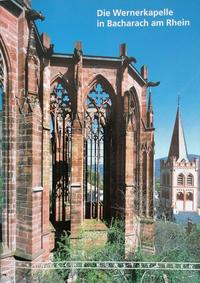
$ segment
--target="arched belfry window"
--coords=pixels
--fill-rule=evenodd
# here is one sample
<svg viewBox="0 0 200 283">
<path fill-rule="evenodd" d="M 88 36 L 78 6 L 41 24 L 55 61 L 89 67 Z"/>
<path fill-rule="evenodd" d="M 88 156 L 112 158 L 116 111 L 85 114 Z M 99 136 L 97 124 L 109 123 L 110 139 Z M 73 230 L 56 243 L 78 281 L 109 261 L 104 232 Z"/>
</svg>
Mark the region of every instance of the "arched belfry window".
<svg viewBox="0 0 200 283">
<path fill-rule="evenodd" d="M 177 197 L 178 202 L 179 201 L 183 201 L 184 200 L 184 196 L 183 192 L 178 192 L 176 197 Z"/>
<path fill-rule="evenodd" d="M 0 241 L 1 243 L 2 230 L 1 232 L 2 222 L 2 218 L 3 200 L 3 177 L 2 158 L 2 152 L 3 134 L 3 118 L 4 100 L 4 93 L 6 92 L 7 76 L 7 72 L 4 57 L 2 52 L 0 48 Z"/>
<path fill-rule="evenodd" d="M 192 174 L 189 174 L 187 177 L 187 185 L 189 186 L 193 186 L 194 184 L 194 178 Z"/>
<path fill-rule="evenodd" d="M 177 180 L 177 185 L 182 186 L 184 185 L 185 178 L 183 174 L 182 173 L 178 175 Z"/>
<path fill-rule="evenodd" d="M 191 192 L 187 192 L 186 195 L 186 200 L 189 201 L 193 201 L 193 193 Z"/>
<path fill-rule="evenodd" d="M 88 218 L 92 218 L 103 219 L 104 188 L 105 180 L 104 182 L 105 161 L 105 157 L 106 145 L 105 141 L 106 135 L 106 128 L 109 124 L 111 120 L 111 108 L 112 102 L 110 94 L 106 92 L 103 88 L 101 84 L 97 83 L 93 89 L 89 93 L 86 100 L 85 125 L 86 130 L 85 143 L 86 169 L 85 202 L 86 206 L 85 217 Z"/>
<path fill-rule="evenodd" d="M 52 190 L 52 215 L 54 221 L 64 221 L 68 220 L 70 212 L 69 213 L 70 193 L 70 184 L 71 162 L 71 132 L 72 120 L 71 101 L 70 97 L 66 88 L 62 82 L 58 82 L 54 87 L 50 99 L 51 126 L 51 142 L 52 148 L 51 152 L 52 156 L 52 164 L 53 168 L 52 177 L 53 181 Z"/>
</svg>

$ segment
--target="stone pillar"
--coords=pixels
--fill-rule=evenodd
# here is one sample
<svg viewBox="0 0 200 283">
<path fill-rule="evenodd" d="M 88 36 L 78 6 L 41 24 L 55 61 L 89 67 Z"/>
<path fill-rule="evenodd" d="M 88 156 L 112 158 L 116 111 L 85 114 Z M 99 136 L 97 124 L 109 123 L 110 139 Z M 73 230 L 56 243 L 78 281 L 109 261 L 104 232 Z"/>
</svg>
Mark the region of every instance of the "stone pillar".
<svg viewBox="0 0 200 283">
<path fill-rule="evenodd" d="M 125 122 L 123 114 L 124 111 L 123 106 L 123 98 L 118 94 L 116 97 L 116 102 L 114 111 L 118 114 L 114 116 L 112 136 L 114 152 L 113 156 L 112 165 L 112 186 L 110 194 L 111 204 L 110 206 L 113 206 L 111 217 L 117 217 L 122 218 L 124 217 L 125 201 L 125 148 Z"/>
<path fill-rule="evenodd" d="M 84 146 L 83 123 L 83 111 L 84 113 L 83 105 L 82 88 L 83 84 L 82 77 L 82 67 L 83 61 L 82 42 L 76 42 L 74 52 L 74 78 L 76 89 L 74 95 L 75 99 L 74 100 L 73 110 L 72 133 L 72 149 L 71 172 L 71 232 L 71 237 L 75 239 L 80 228 L 83 223 L 83 188 L 84 187 L 83 180 L 84 180 L 83 175 L 84 174 L 83 170 L 84 166 L 83 167 L 84 157 Z"/>
<path fill-rule="evenodd" d="M 136 213 L 134 205 L 134 197 L 136 181 L 134 169 L 134 158 L 137 158 L 134 156 L 133 147 L 134 142 L 133 137 L 133 131 L 127 131 L 126 134 L 125 161 L 126 159 L 125 168 L 125 254 L 127 255 L 130 253 L 134 252 L 135 249 L 137 245 L 137 235 L 136 230 L 134 226 L 134 224 L 136 221 Z"/>
<path fill-rule="evenodd" d="M 146 171 L 146 201 L 145 199 L 146 203 L 146 217 L 149 217 L 149 205 L 150 203 L 149 204 L 150 200 L 150 187 L 149 187 L 150 185 L 149 180 L 150 182 L 149 178 L 150 180 L 149 164 L 150 166 L 149 161 L 150 161 L 149 158 L 149 154 L 147 151 L 146 155 L 147 153 L 146 162 L 146 169 L 145 167 Z"/>
<path fill-rule="evenodd" d="M 16 240 L 15 236 L 16 232 L 16 115 L 16 108 L 14 100 L 8 97 L 9 95 L 12 96 L 12 93 L 6 93 L 5 96 L 6 96 L 3 102 L 3 108 L 2 125 L 3 129 L 2 134 L 2 180 L 2 194 L 3 198 L 2 207 L 2 232 L 3 252 L 14 251 L 16 246 Z"/>
<path fill-rule="evenodd" d="M 50 193 L 52 190 L 52 184 L 51 182 L 52 178 L 51 174 L 52 174 L 51 158 L 50 153 L 50 64 L 48 56 L 47 58 L 43 59 L 43 98 L 42 109 L 43 113 L 42 132 L 43 137 L 42 138 L 42 184 L 43 188 L 42 201 L 42 238 L 43 236 L 42 246 L 45 251 L 47 251 L 47 258 L 50 251 L 54 247 L 52 245 L 54 241 L 54 234 L 51 233 L 52 229 L 51 228 L 49 210 L 50 212 L 50 205 L 49 201 L 50 197 Z M 44 47 L 48 49 L 50 48 L 50 37 L 46 34 L 42 34 L 42 39 Z"/>
<path fill-rule="evenodd" d="M 141 149 L 140 148 L 139 157 L 139 189 L 138 187 L 139 191 L 139 216 L 142 216 L 143 214 L 143 175 L 144 171 L 143 173 L 142 157 L 143 154 Z"/>
<path fill-rule="evenodd" d="M 72 238 L 77 236 L 78 231 L 83 222 L 83 140 L 82 129 L 79 122 L 77 116 L 73 122 L 72 131 L 72 145 L 71 178 L 71 234 Z"/>
<path fill-rule="evenodd" d="M 134 195 L 135 189 L 133 184 L 126 184 L 125 189 L 125 255 L 127 255 L 134 252 L 137 246 L 138 242 L 138 237 L 137 222 L 136 216 L 134 212 Z"/>
<path fill-rule="evenodd" d="M 24 111 L 28 111 L 20 115 L 19 141 L 18 143 L 19 147 L 18 158 L 18 170 L 17 203 L 17 219 L 16 240 L 17 244 L 16 251 L 16 255 L 24 259 L 32 260 L 39 256 L 42 252 L 42 201 L 43 187 L 41 186 L 42 162 L 42 128 L 41 111 L 38 103 L 31 112 L 29 103 L 24 104 Z"/>
</svg>

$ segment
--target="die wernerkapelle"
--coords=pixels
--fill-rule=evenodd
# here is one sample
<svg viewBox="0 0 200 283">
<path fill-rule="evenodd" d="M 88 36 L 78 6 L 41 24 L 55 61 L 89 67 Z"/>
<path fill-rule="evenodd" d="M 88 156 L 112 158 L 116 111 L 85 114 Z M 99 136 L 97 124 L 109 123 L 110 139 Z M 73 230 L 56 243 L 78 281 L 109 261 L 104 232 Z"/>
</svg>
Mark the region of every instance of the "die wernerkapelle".
<svg viewBox="0 0 200 283">
<path fill-rule="evenodd" d="M 160 10 L 150 10 L 146 9 L 140 10 L 129 10 L 115 9 L 111 10 L 101 9 L 97 10 L 97 17 L 108 17 L 112 16 L 117 17 L 154 17 L 173 16 L 174 13 L 173 10 L 171 10 L 167 8 Z"/>
</svg>

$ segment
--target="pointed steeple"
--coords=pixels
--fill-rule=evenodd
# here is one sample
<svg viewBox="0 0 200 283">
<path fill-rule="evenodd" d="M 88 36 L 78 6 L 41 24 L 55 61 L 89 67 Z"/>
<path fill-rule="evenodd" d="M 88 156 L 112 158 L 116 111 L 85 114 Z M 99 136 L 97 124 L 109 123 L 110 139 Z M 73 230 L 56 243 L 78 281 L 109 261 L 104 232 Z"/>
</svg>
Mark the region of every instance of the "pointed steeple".
<svg viewBox="0 0 200 283">
<path fill-rule="evenodd" d="M 182 125 L 180 113 L 179 105 L 178 105 L 175 123 L 170 147 L 168 157 L 168 161 L 171 157 L 175 157 L 177 162 L 178 161 L 184 160 L 188 161 L 188 157 L 186 144 L 183 127 Z"/>
</svg>

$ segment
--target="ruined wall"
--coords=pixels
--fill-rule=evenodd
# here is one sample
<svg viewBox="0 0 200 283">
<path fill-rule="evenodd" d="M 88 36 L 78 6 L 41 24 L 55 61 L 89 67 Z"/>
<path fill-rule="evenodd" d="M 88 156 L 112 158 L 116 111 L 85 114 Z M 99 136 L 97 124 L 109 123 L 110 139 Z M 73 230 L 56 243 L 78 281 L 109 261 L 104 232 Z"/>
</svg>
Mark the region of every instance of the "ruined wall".
<svg viewBox="0 0 200 283">
<path fill-rule="evenodd" d="M 43 131 L 44 115 L 45 109 L 42 108 L 43 102 L 43 93 L 49 92 L 43 82 L 43 64 L 44 56 L 42 53 L 42 46 L 37 37 L 37 32 L 33 21 L 28 13 L 28 8 L 22 4 L 18 5 L 14 2 L 6 1 L 6 3 L 1 2 L 0 9 L 0 47 L 5 63 L 5 80 L 3 98 L 2 123 L 2 152 L 3 156 L 2 160 L 3 198 L 1 242 L 1 253 L 0 257 L 4 267 L 1 274 L 6 280 L 13 275 L 14 270 L 12 270 L 14 257 L 24 260 L 38 260 L 48 259 L 50 251 L 53 248 L 50 234 L 49 215 L 49 199 L 48 195 L 49 187 L 45 183 L 43 176 L 43 172 L 45 169 L 45 159 L 42 159 L 43 152 L 48 152 L 47 159 L 49 154 L 49 129 L 47 134 L 48 144 L 45 139 L 45 131 Z"/>
<path fill-rule="evenodd" d="M 42 15 L 31 10 L 29 0 L 25 5 L 21 2 L 17 4 L 13 1 L 2 1 L 0 7 L 0 49 L 5 60 L 6 80 L 4 92 L 2 118 L 2 155 L 2 167 L 4 202 L 2 218 L 1 262 L 8 260 L 12 263 L 16 258 L 33 262 L 47 260 L 54 245 L 53 229 L 49 221 L 50 215 L 49 210 L 50 204 L 49 195 L 52 188 L 51 178 L 52 163 L 50 151 L 50 138 L 52 130 L 50 124 L 51 100 L 54 87 L 62 81 L 71 99 L 71 152 L 70 161 L 71 165 L 70 182 L 70 202 L 66 208 L 67 214 L 67 220 L 70 220 L 71 237 L 75 238 L 86 217 L 85 198 L 86 153 L 85 148 L 87 132 L 86 103 L 89 93 L 96 90 L 98 83 L 109 96 L 111 101 L 109 122 L 104 117 L 105 145 L 105 195 L 103 213 L 104 220 L 109 220 L 113 217 L 119 217 L 123 219 L 125 224 L 125 233 L 126 253 L 133 252 L 137 246 L 137 239 L 139 232 L 138 218 L 153 218 L 154 162 L 154 144 L 153 113 L 149 102 L 147 106 L 148 92 L 148 82 L 147 69 L 144 65 L 140 73 L 135 69 L 133 59 L 128 58 L 125 44 L 121 45 L 119 57 L 108 57 L 88 56 L 84 55 L 81 43 L 77 41 L 73 54 L 69 55 L 54 53 L 47 34 L 39 35 L 34 20 L 43 19 Z M 11 275 L 12 264 L 3 269 L 3 276 Z M 17 275 L 22 276 L 18 271 Z"/>
</svg>

